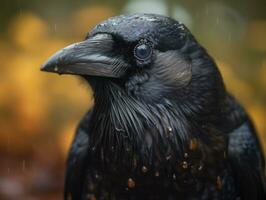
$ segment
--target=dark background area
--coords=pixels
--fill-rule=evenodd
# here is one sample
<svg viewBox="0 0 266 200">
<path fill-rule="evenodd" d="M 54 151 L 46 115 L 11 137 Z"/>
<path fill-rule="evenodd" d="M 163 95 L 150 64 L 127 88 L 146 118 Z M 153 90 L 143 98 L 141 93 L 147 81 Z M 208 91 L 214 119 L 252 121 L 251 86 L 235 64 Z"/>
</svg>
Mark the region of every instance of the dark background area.
<svg viewBox="0 0 266 200">
<path fill-rule="evenodd" d="M 142 12 L 152 12 L 171 16 L 186 24 L 197 38 L 215 59 L 223 75 L 228 90 L 235 95 L 248 111 L 255 123 L 264 152 L 266 152 L 266 14 L 266 0 L 222 0 L 199 0 L 195 1 L 181 0 L 130 0 L 126 1 L 118 0 L 79 0 L 75 1 L 69 0 L 0 0 L 0 126 L 0 199 L 19 199 L 23 200 L 48 199 L 62 199 L 63 177 L 64 173 L 66 156 L 78 121 L 86 111 L 93 103 L 91 88 L 75 77 L 41 73 L 39 69 L 42 63 L 55 51 L 71 43 L 82 40 L 86 33 L 99 22 L 111 16 L 125 13 Z"/>
</svg>

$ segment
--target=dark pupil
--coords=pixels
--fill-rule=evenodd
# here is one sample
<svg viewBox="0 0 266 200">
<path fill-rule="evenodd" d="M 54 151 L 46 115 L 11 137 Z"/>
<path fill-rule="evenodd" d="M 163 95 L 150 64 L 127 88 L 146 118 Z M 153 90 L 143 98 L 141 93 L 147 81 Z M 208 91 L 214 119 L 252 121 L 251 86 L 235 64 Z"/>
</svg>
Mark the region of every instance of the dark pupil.
<svg viewBox="0 0 266 200">
<path fill-rule="evenodd" d="M 150 54 L 151 51 L 150 46 L 149 46 L 145 44 L 142 44 L 136 47 L 136 53 L 135 51 L 137 58 L 142 59 L 143 59 L 147 58 Z"/>
</svg>

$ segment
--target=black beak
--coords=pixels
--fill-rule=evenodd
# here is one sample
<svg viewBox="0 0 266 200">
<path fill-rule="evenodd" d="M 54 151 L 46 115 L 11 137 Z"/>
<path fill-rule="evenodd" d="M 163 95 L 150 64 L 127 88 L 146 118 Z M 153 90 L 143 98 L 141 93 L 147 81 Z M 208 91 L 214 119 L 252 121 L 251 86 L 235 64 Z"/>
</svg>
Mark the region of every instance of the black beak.
<svg viewBox="0 0 266 200">
<path fill-rule="evenodd" d="M 115 55 L 113 51 L 113 44 L 114 42 L 111 35 L 105 34 L 99 34 L 82 42 L 73 44 L 66 47 L 62 49 L 57 52 L 46 61 L 41 67 L 41 71 L 52 72 L 62 74 L 67 74 L 84 75 L 106 77 L 118 78 L 124 75 L 127 65 L 121 57 Z"/>
</svg>

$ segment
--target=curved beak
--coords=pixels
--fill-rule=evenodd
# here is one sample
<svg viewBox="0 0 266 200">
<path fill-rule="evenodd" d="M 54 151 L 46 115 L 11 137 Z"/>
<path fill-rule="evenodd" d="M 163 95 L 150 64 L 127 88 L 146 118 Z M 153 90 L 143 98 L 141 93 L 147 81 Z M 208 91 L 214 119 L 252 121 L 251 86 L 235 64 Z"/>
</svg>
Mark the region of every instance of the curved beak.
<svg viewBox="0 0 266 200">
<path fill-rule="evenodd" d="M 41 71 L 52 72 L 60 74 L 68 74 L 83 75 L 96 76 L 118 78 L 124 75 L 127 65 L 122 58 L 114 54 L 113 47 L 114 42 L 111 36 L 107 34 L 100 34 L 81 42 L 70 45 L 60 50 L 50 57 L 41 67 Z"/>
</svg>

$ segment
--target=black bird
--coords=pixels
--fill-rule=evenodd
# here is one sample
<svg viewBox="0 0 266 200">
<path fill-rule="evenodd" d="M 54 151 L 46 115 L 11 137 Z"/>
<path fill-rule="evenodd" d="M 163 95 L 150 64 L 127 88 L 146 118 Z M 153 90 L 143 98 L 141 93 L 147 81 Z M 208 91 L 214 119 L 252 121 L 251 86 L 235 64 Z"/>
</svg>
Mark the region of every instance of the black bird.
<svg viewBox="0 0 266 200">
<path fill-rule="evenodd" d="M 264 160 L 254 127 L 245 111 L 241 106 L 226 90 L 220 73 L 214 61 L 183 24 L 167 17 L 153 14 L 133 14 L 114 17 L 99 24 L 89 33 L 84 41 L 69 46 L 61 50 L 51 57 L 42 67 L 42 71 L 55 72 L 61 74 L 72 74 L 81 76 L 90 84 L 94 91 L 95 105 L 80 122 L 69 154 L 65 182 L 65 199 L 81 200 L 90 199 L 149 199 L 210 200 L 260 200 L 265 199 L 265 187 Z"/>
</svg>

